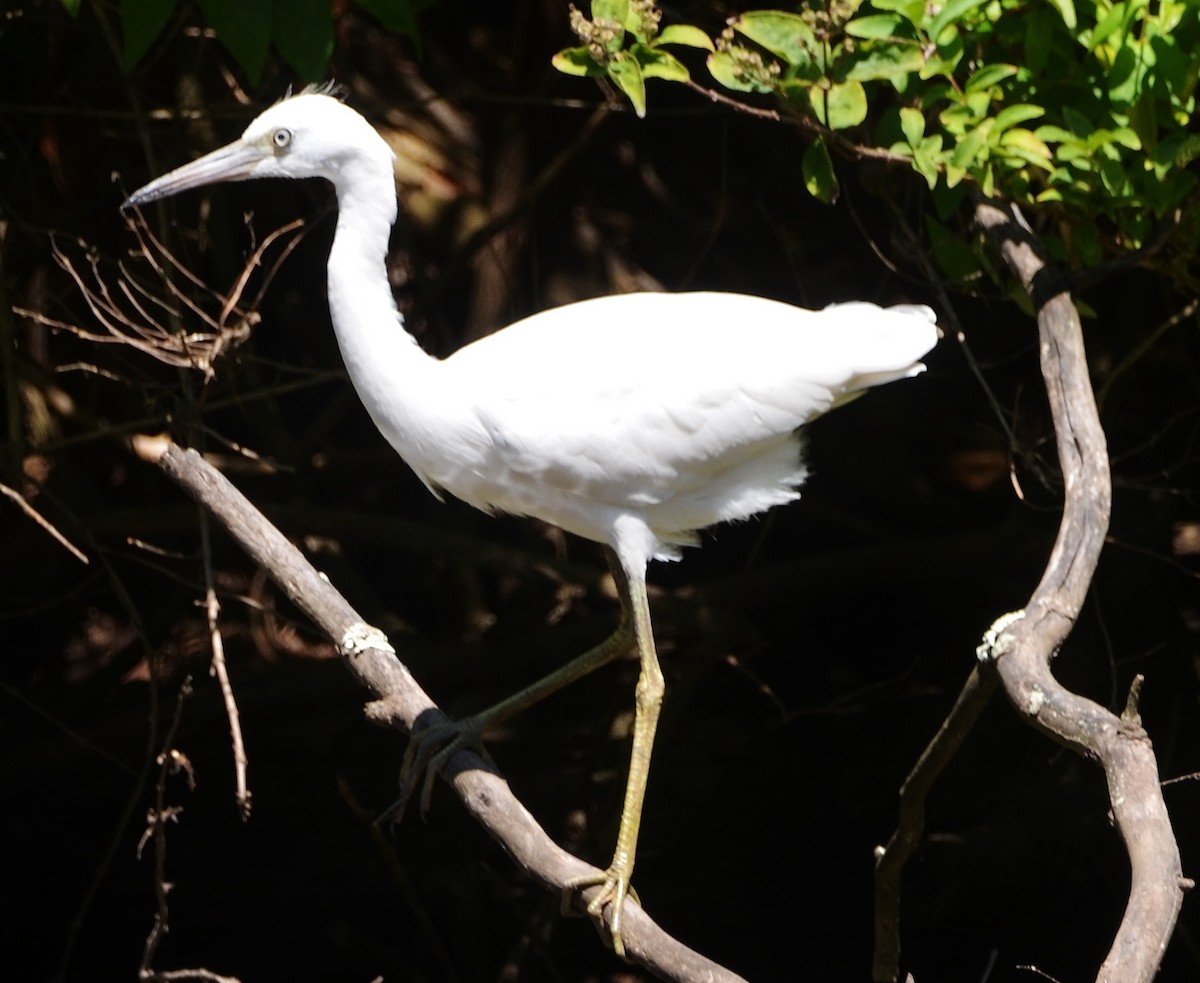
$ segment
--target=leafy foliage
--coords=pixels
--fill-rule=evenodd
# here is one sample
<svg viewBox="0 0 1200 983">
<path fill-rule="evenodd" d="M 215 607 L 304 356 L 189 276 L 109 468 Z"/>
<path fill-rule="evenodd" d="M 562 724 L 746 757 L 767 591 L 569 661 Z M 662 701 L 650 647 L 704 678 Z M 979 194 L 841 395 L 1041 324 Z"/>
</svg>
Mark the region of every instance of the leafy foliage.
<svg viewBox="0 0 1200 983">
<path fill-rule="evenodd" d="M 334 43 L 332 11 L 328 0 L 289 0 L 285 4 L 269 0 L 196 0 L 208 24 L 243 69 L 252 84 L 259 83 L 272 45 L 304 81 L 317 82 L 325 78 Z M 121 0 L 121 20 L 124 37 L 123 68 L 131 73 L 161 35 L 180 0 Z M 356 4 L 390 30 L 417 41 L 417 15 L 435 0 L 355 0 Z M 81 0 L 61 0 L 72 16 L 77 13 Z"/>
<path fill-rule="evenodd" d="M 670 44 L 713 50 L 713 44 L 705 32 L 691 25 L 674 25 L 660 31 L 661 13 L 650 0 L 596 0 L 592 5 L 592 19 L 588 20 L 575 7 L 571 6 L 571 27 L 581 41 L 581 46 L 565 49 L 554 56 L 553 65 L 564 73 L 583 76 L 606 76 L 628 97 L 639 117 L 644 117 L 646 110 L 645 79 L 656 78 L 679 82 L 690 79 L 688 69 L 673 55 L 662 49 Z"/>
<path fill-rule="evenodd" d="M 826 201 L 838 190 L 825 144 L 852 150 L 868 146 L 905 162 L 924 179 L 947 210 L 962 182 L 1057 216 L 1064 231 L 1056 245 L 1077 263 L 1095 263 L 1108 248 L 1135 248 L 1146 243 L 1157 219 L 1180 207 L 1196 189 L 1193 161 L 1200 155 L 1200 134 L 1194 133 L 1195 91 L 1200 72 L 1200 6 L 1187 2 L 1066 0 L 1030 5 L 1018 0 L 954 0 L 941 6 L 916 0 L 835 0 L 808 4 L 798 12 L 759 9 L 733 18 L 712 44 L 707 66 L 714 81 L 734 93 L 771 94 L 784 108 L 806 120 L 818 136 L 803 168 L 806 188 Z M 578 74 L 608 74 L 629 94 L 613 64 L 639 57 L 622 49 L 622 36 L 613 33 L 607 43 L 560 53 L 554 64 Z M 645 4 L 595 3 L 606 18 L 659 22 Z M 631 98 L 640 116 L 645 104 L 639 88 Z M 688 26 L 688 39 L 699 47 L 698 28 Z M 659 77 L 683 78 L 678 70 Z"/>
</svg>

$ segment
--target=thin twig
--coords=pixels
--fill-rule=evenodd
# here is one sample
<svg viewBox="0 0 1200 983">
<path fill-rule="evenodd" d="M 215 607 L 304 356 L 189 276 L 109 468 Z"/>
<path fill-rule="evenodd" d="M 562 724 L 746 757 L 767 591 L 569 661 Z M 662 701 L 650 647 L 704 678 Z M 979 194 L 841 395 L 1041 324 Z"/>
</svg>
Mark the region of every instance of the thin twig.
<svg viewBox="0 0 1200 983">
<path fill-rule="evenodd" d="M 243 822 L 249 819 L 251 804 L 251 794 L 248 788 L 247 777 L 248 760 L 240 720 L 240 715 L 228 670 L 220 627 L 220 605 L 217 595 L 212 559 L 210 523 L 207 514 L 200 510 L 201 550 L 205 584 L 205 611 L 212 655 L 211 670 L 218 682 L 229 725 L 235 772 L 235 799 Z"/>
<path fill-rule="evenodd" d="M 898 978 L 900 954 L 900 919 L 901 877 L 906 863 L 921 841 L 924 829 L 925 801 L 941 773 L 956 754 L 975 724 L 997 686 L 998 676 L 990 665 L 979 665 L 974 668 L 948 715 L 900 788 L 898 824 L 886 846 L 876 849 L 875 888 L 875 942 L 872 977 L 878 983 L 887 983 Z"/>
<path fill-rule="evenodd" d="M 89 560 L 87 556 L 70 542 L 64 535 L 47 520 L 17 491 L 0 482 L 0 492 L 14 502 L 22 511 L 83 564 L 88 564 Z"/>
<path fill-rule="evenodd" d="M 182 770 L 187 774 L 189 791 L 194 788 L 194 777 L 189 760 L 173 746 L 182 721 L 184 706 L 192 691 L 191 676 L 184 678 L 177 695 L 175 710 L 162 743 L 162 749 L 157 757 L 158 775 L 155 784 L 153 808 L 148 811 L 146 828 L 138 845 L 138 856 L 147 842 L 152 842 L 154 849 L 154 867 L 155 915 L 151 929 L 147 936 L 138 973 L 140 980 L 152 980 L 157 976 L 152 966 L 159 945 L 169 931 L 169 884 L 166 877 L 166 863 L 167 851 L 166 828 L 168 823 L 177 822 L 183 808 L 179 806 L 168 806 L 166 802 L 166 787 L 169 776 Z"/>
</svg>

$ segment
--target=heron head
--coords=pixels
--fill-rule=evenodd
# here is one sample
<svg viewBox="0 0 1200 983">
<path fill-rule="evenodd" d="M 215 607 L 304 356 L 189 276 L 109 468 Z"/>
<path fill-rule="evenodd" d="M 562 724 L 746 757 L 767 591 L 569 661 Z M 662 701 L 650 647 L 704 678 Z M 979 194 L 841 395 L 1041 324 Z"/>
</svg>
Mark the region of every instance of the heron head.
<svg viewBox="0 0 1200 983">
<path fill-rule="evenodd" d="M 391 149 L 363 117 L 337 99 L 319 92 L 306 92 L 277 103 L 254 119 L 239 139 L 158 178 L 131 194 L 121 208 L 141 205 L 188 189 L 216 183 L 261 178 L 326 178 L 342 191 L 364 167 L 391 176 L 393 155 Z"/>
</svg>

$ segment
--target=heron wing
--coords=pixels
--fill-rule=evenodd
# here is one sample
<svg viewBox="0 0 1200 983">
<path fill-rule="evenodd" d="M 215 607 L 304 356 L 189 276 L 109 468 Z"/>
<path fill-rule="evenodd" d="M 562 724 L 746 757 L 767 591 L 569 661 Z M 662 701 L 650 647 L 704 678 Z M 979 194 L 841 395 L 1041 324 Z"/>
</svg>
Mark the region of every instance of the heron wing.
<svg viewBox="0 0 1200 983">
<path fill-rule="evenodd" d="M 789 439 L 797 428 L 868 386 L 921 371 L 918 360 L 937 338 L 928 309 L 885 309 L 868 304 L 840 305 L 813 313 L 765 299 L 726 294 L 640 294 L 601 298 L 543 312 L 460 351 L 449 360 L 461 385 L 473 392 L 475 409 L 499 459 L 509 471 L 559 490 L 617 506 L 647 506 L 699 489 Z"/>
</svg>

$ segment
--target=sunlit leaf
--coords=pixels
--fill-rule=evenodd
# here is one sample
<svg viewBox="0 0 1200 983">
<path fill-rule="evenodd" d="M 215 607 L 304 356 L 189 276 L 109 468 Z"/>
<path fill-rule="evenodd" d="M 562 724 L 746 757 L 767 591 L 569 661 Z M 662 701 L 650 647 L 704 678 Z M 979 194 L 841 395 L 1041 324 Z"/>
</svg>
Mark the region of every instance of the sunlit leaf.
<svg viewBox="0 0 1200 983">
<path fill-rule="evenodd" d="M 767 93 L 773 91 L 773 87 L 747 75 L 742 71 L 733 56 L 727 52 L 714 52 L 707 57 L 707 65 L 709 72 L 718 83 L 732 91 Z"/>
<path fill-rule="evenodd" d="M 920 71 L 926 64 L 925 56 L 920 46 L 914 42 L 898 41 L 894 43 L 869 43 L 858 46 L 854 52 L 845 59 L 844 79 L 864 82 L 882 79 L 893 80 Z"/>
<path fill-rule="evenodd" d="M 1077 17 L 1075 7 L 1073 0 L 1050 0 L 1051 5 L 1057 10 L 1062 19 L 1064 24 L 1068 29 L 1073 31 L 1077 25 Z"/>
<path fill-rule="evenodd" d="M 919 111 L 910 107 L 904 107 L 899 110 L 901 129 L 909 145 L 914 148 L 918 147 L 924 135 L 926 123 L 924 115 Z"/>
<path fill-rule="evenodd" d="M 644 78 L 657 78 L 679 82 L 686 81 L 691 77 L 686 67 L 670 53 L 640 44 L 635 44 L 631 49 L 630 54 L 637 62 Z"/>
<path fill-rule="evenodd" d="M 976 92 L 988 89 L 1002 81 L 1017 75 L 1019 70 L 1016 65 L 998 63 L 985 66 L 974 73 L 969 77 L 964 87 L 966 92 Z"/>
<path fill-rule="evenodd" d="M 819 121 L 834 130 L 850 128 L 857 125 L 865 119 L 868 107 L 866 94 L 862 84 L 855 80 L 826 87 L 813 87 L 810 91 L 810 97 L 813 109 Z"/>
<path fill-rule="evenodd" d="M 985 152 L 990 134 L 991 126 L 991 121 L 987 120 L 958 140 L 951 156 L 951 163 L 955 166 L 970 170 Z"/>
<path fill-rule="evenodd" d="M 942 31 L 982 4 L 987 0 L 951 0 L 942 7 L 928 27 L 929 36 L 936 42 Z"/>
<path fill-rule="evenodd" d="M 669 25 L 663 29 L 653 42 L 654 46 L 674 44 L 714 51 L 714 45 L 710 37 L 702 30 L 691 25 Z"/>
<path fill-rule="evenodd" d="M 1014 127 L 1004 132 L 1000 140 L 1003 150 L 1033 165 L 1050 171 L 1052 154 L 1048 146 L 1032 132 L 1024 128 Z"/>
<path fill-rule="evenodd" d="M 641 68 L 633 58 L 622 53 L 607 65 L 607 74 L 629 99 L 639 118 L 644 118 L 646 109 L 645 83 Z"/>
<path fill-rule="evenodd" d="M 872 7 L 877 10 L 898 13 L 913 25 L 919 25 L 924 19 L 926 8 L 925 0 L 872 0 Z"/>
<path fill-rule="evenodd" d="M 816 49 L 817 42 L 813 31 L 799 15 L 777 10 L 764 10 L 745 13 L 733 21 L 731 26 L 737 31 L 789 64 L 803 64 L 810 60 L 810 52 Z"/>
<path fill-rule="evenodd" d="M 1010 127 L 1044 116 L 1045 112 L 1042 107 L 1029 104 L 1017 104 L 1001 110 L 994 118 L 993 126 L 995 131 L 1001 131 Z"/>
<path fill-rule="evenodd" d="M 630 0 L 594 0 L 591 4 L 591 16 L 593 21 L 602 19 L 626 26 L 630 15 Z"/>
<path fill-rule="evenodd" d="M 847 23 L 845 27 L 846 33 L 854 37 L 865 39 L 884 39 L 894 36 L 901 26 L 906 23 L 905 19 L 895 14 L 876 14 L 856 18 Z"/>
<path fill-rule="evenodd" d="M 574 47 L 557 52 L 552 58 L 552 66 L 565 74 L 579 76 L 598 76 L 606 74 L 604 67 L 594 60 L 586 47 Z"/>
</svg>

